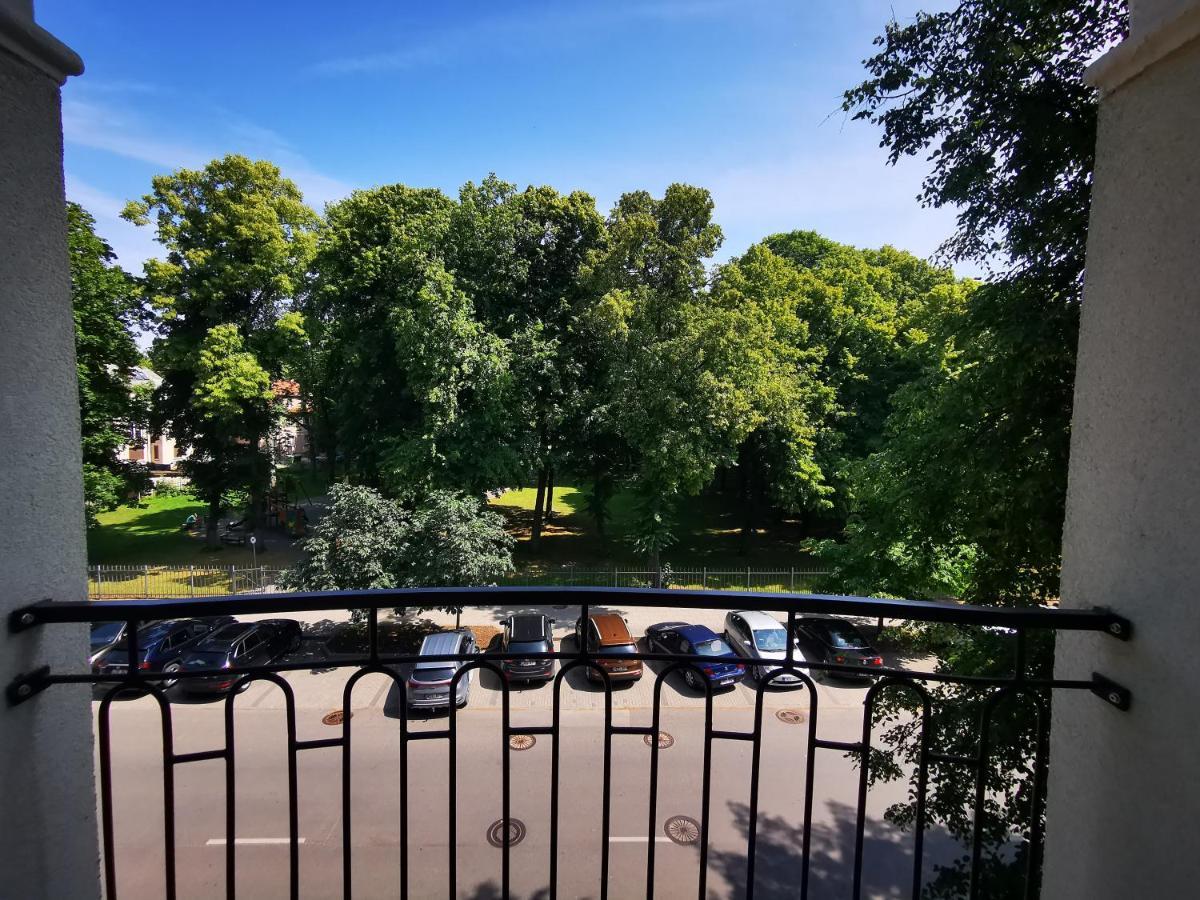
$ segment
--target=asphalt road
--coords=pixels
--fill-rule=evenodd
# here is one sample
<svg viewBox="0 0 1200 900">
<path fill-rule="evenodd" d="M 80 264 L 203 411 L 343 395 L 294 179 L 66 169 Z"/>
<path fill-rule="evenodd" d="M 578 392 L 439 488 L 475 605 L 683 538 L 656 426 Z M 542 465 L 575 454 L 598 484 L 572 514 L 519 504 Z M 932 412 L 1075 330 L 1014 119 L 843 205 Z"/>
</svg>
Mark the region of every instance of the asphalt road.
<svg viewBox="0 0 1200 900">
<path fill-rule="evenodd" d="M 473 686 L 470 705 L 457 716 L 457 765 L 451 763 L 447 740 L 414 741 L 409 744 L 409 888 L 411 897 L 449 897 L 449 781 L 457 778 L 456 896 L 481 900 L 501 896 L 501 850 L 487 842 L 488 828 L 500 819 L 502 771 L 500 693 L 488 674 Z M 612 740 L 608 897 L 646 896 L 647 851 L 653 841 L 656 897 L 698 896 L 700 843 L 677 844 L 667 835 L 664 823 L 674 815 L 702 820 L 704 701 L 671 679 L 663 688 L 661 727 L 675 742 L 660 752 L 657 814 L 653 829 L 648 824 L 651 750 L 639 735 L 615 735 Z M 278 688 L 260 682 L 236 699 L 237 895 L 254 899 L 288 896 L 287 756 L 284 701 Z M 400 860 L 399 698 L 387 677 L 369 674 L 358 683 L 353 698 L 350 813 L 354 897 L 398 897 Z M 141 898 L 162 896 L 164 866 L 160 720 L 152 699 L 117 702 L 112 707 L 114 809 L 118 895 Z M 603 694 L 573 675 L 563 687 L 558 864 L 560 898 L 599 897 L 602 846 Z M 762 743 L 755 883 L 757 898 L 795 898 L 799 889 L 807 724 L 786 724 L 773 714 L 783 708 L 810 709 L 806 691 L 768 691 Z M 176 766 L 176 867 L 180 898 L 223 897 L 225 888 L 224 762 L 215 759 Z M 298 769 L 301 897 L 342 897 L 341 749 L 301 750 Z M 746 877 L 751 744 L 719 739 L 713 742 L 706 896 L 741 898 Z M 818 749 L 812 807 L 811 897 L 850 897 L 858 775 L 852 761 L 839 751 Z M 511 849 L 510 896 L 529 899 L 549 896 L 551 739 L 541 735 L 530 749 L 510 752 L 511 816 L 525 825 L 522 840 Z M 870 790 L 864 845 L 864 897 L 909 897 L 913 838 L 882 821 L 886 805 L 905 798 L 906 784 L 889 784 Z M 297 736 L 301 741 L 337 737 L 342 730 L 322 724 L 324 714 L 340 707 L 347 670 L 315 669 L 286 674 L 296 696 Z M 823 681 L 818 684 L 820 738 L 849 741 L 861 736 L 864 685 Z M 224 702 L 181 702 L 171 704 L 176 753 L 219 749 L 224 735 Z M 613 692 L 614 725 L 651 725 L 653 680 L 650 670 L 640 683 Z M 745 731 L 752 727 L 754 690 L 744 683 L 714 701 L 714 729 Z M 510 709 L 513 724 L 551 725 L 551 687 L 514 690 Z M 926 835 L 925 872 L 955 849 L 934 833 Z M 446 728 L 445 715 L 408 720 L 412 731 Z M 647 611 L 652 620 L 692 615 L 681 611 Z"/>
</svg>

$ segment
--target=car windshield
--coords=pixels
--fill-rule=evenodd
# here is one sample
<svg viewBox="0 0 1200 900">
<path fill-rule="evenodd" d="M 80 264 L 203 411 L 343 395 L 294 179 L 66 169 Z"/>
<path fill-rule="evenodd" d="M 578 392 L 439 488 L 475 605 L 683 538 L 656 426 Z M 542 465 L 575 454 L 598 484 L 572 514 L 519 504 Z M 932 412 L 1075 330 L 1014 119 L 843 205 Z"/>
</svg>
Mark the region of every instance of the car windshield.
<svg viewBox="0 0 1200 900">
<path fill-rule="evenodd" d="M 609 656 L 634 654 L 638 651 L 634 644 L 619 644 L 615 645 L 602 646 L 599 650 L 599 655 Z"/>
<path fill-rule="evenodd" d="M 696 651 L 699 655 L 710 656 L 724 656 L 732 654 L 731 648 L 721 639 L 716 638 L 697 642 L 694 645 Z"/>
<path fill-rule="evenodd" d="M 91 639 L 92 643 L 111 643 L 120 633 L 124 623 L 118 622 L 110 622 L 108 623 L 99 623 L 92 626 L 91 635 Z"/>
<path fill-rule="evenodd" d="M 851 627 L 838 623 L 821 623 L 827 635 L 829 645 L 839 649 L 865 649 L 868 645 L 859 633 Z"/>
<path fill-rule="evenodd" d="M 760 650 L 769 652 L 786 651 L 786 631 L 782 628 L 767 628 L 753 631 L 755 646 Z"/>
<path fill-rule="evenodd" d="M 437 667 L 433 668 L 420 668 L 414 669 L 410 677 L 411 681 L 419 683 L 432 683 L 447 682 L 451 680 L 455 672 L 454 668 L 450 667 Z"/>
<path fill-rule="evenodd" d="M 549 650 L 544 641 L 512 641 L 509 646 L 509 652 L 516 653 L 539 653 L 548 652 Z"/>
</svg>

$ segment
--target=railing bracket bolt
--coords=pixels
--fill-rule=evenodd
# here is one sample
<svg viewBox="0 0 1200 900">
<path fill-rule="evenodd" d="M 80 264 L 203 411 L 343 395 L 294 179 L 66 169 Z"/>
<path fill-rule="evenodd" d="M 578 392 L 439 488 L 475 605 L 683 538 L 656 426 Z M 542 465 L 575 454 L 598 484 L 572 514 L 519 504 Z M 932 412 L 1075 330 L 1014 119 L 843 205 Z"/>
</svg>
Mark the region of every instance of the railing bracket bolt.
<svg viewBox="0 0 1200 900">
<path fill-rule="evenodd" d="M 1125 711 L 1130 708 L 1131 698 L 1131 693 L 1128 689 L 1097 673 L 1092 674 L 1092 692 L 1118 709 Z"/>
<path fill-rule="evenodd" d="M 18 674 L 8 686 L 6 692 L 9 705 L 14 706 L 23 702 L 49 686 L 50 682 L 48 677 L 50 670 L 48 666 L 43 666 L 27 674 Z"/>
<path fill-rule="evenodd" d="M 1109 634 L 1121 640 L 1129 640 L 1132 634 L 1132 623 L 1127 619 L 1112 613 L 1110 610 L 1100 607 L 1095 607 L 1097 611 L 1106 613 L 1111 617 L 1106 629 Z"/>
</svg>

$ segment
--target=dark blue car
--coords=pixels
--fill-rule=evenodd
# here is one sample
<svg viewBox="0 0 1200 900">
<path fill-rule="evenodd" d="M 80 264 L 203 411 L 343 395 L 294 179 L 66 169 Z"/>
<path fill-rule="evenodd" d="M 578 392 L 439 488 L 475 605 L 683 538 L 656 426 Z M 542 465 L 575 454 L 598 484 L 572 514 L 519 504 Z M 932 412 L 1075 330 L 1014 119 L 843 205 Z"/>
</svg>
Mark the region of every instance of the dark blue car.
<svg viewBox="0 0 1200 900">
<path fill-rule="evenodd" d="M 181 671 L 184 654 L 216 628 L 236 621 L 232 616 L 211 616 L 205 617 L 157 621 L 141 626 L 137 633 L 138 655 L 137 668 L 142 671 L 161 672 L 169 674 Z M 122 630 L 117 640 L 92 656 L 91 662 L 93 673 L 100 676 L 126 676 L 129 671 L 129 658 L 128 635 Z M 158 682 L 163 690 L 170 690 L 176 683 L 176 678 L 165 678 Z"/>
<path fill-rule="evenodd" d="M 697 656 L 697 667 L 712 686 L 731 687 L 740 681 L 745 672 L 745 667 L 733 651 L 723 639 L 706 626 L 677 622 L 667 622 L 654 625 L 646 629 L 648 651 Z M 693 689 L 701 690 L 699 677 L 693 668 L 683 669 L 685 683 Z"/>
</svg>

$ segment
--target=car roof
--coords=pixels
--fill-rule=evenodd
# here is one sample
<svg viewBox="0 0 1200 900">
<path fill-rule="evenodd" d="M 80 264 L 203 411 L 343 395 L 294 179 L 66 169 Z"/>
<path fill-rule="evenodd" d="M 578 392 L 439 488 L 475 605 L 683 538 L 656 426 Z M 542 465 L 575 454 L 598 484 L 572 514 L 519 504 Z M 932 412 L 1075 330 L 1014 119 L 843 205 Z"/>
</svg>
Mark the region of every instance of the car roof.
<svg viewBox="0 0 1200 900">
<path fill-rule="evenodd" d="M 144 626 L 138 630 L 138 637 L 140 642 L 152 641 L 157 640 L 178 629 L 192 623 L 192 619 L 175 619 L 155 622 Z"/>
<path fill-rule="evenodd" d="M 591 615 L 590 619 L 597 632 L 601 646 L 628 644 L 633 643 L 633 639 L 623 618 L 618 613 L 597 613 Z"/>
<path fill-rule="evenodd" d="M 252 630 L 257 627 L 256 623 L 249 623 L 235 622 L 221 626 L 207 635 L 199 644 L 200 649 L 231 645 L 242 639 Z"/>
<path fill-rule="evenodd" d="M 767 613 L 762 611 L 750 610 L 738 610 L 735 614 L 741 617 L 752 630 L 758 630 L 770 628 L 778 629 L 783 627 L 779 621 Z"/>
<path fill-rule="evenodd" d="M 693 644 L 700 642 L 717 639 L 718 635 L 705 625 L 686 624 L 673 629 L 679 634 Z"/>
<path fill-rule="evenodd" d="M 430 655 L 454 654 L 460 652 L 460 645 L 465 639 L 466 635 L 462 632 L 441 632 L 428 635 L 423 639 L 419 652 L 421 656 Z M 439 662 L 416 662 L 416 668 L 446 667 L 454 665 L 453 661 L 443 661 Z"/>
<path fill-rule="evenodd" d="M 516 641 L 536 641 L 543 640 L 545 636 L 544 629 L 545 616 L 538 613 L 522 613 L 511 616 L 510 630 L 512 639 Z"/>
<path fill-rule="evenodd" d="M 865 646 L 867 642 L 865 637 L 854 623 L 834 617 L 814 616 L 809 616 L 797 620 L 797 624 L 802 624 L 824 628 L 835 633 L 849 634 L 861 640 Z"/>
</svg>

